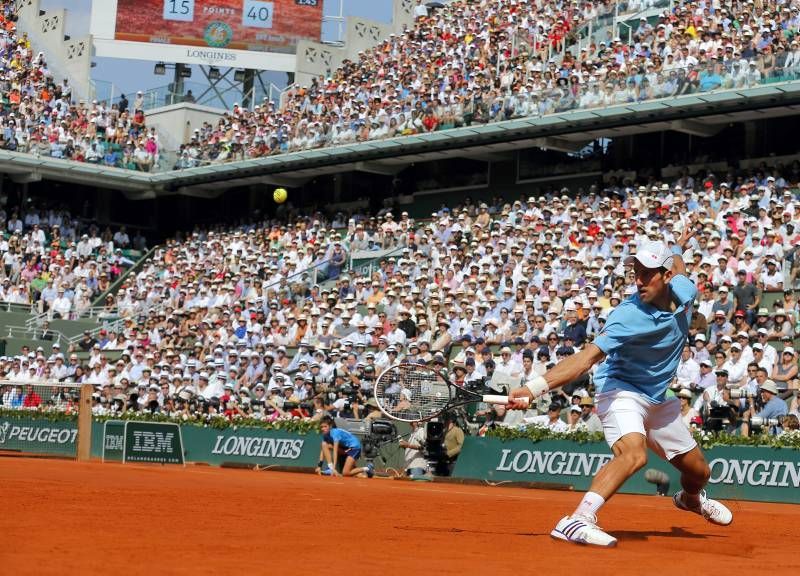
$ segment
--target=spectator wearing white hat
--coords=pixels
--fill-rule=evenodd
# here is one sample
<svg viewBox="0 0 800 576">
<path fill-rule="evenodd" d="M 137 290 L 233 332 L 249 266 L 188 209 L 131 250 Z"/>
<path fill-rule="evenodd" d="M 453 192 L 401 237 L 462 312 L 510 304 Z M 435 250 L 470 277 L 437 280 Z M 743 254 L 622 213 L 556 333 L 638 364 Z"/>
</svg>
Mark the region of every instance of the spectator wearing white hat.
<svg viewBox="0 0 800 576">
<path fill-rule="evenodd" d="M 501 373 L 513 379 L 519 379 L 522 373 L 522 365 L 513 359 L 511 347 L 505 346 L 500 349 L 500 357 L 495 360 L 495 373 Z"/>
</svg>

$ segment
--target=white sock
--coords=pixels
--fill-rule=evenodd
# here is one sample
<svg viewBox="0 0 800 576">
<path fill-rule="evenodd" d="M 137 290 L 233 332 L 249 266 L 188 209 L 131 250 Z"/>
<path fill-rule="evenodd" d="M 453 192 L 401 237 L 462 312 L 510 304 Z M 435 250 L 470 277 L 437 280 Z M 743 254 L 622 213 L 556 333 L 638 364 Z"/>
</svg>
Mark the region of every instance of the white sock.
<svg viewBox="0 0 800 576">
<path fill-rule="evenodd" d="M 584 496 L 581 502 L 574 512 L 577 515 L 592 517 L 596 515 L 599 510 L 605 502 L 605 499 L 600 495 L 594 492 L 587 492 Z"/>
</svg>

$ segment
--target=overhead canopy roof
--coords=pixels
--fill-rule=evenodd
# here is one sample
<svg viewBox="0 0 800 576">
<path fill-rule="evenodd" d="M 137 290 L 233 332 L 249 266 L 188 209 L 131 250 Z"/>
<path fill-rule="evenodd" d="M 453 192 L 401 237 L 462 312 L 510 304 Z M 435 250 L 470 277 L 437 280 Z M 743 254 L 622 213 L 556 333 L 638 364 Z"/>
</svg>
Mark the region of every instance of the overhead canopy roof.
<svg viewBox="0 0 800 576">
<path fill-rule="evenodd" d="M 314 177 L 338 172 L 357 171 L 393 174 L 414 163 L 462 157 L 490 160 L 505 158 L 511 151 L 534 147 L 576 152 L 591 140 L 667 130 L 676 130 L 700 136 L 711 136 L 728 124 L 797 114 L 800 106 L 800 80 L 736 90 L 727 90 L 589 110 L 578 110 L 541 117 L 531 117 L 436 132 L 299 152 L 249 160 L 153 174 L 34 156 L 0 150 L 0 172 L 9 174 L 15 182 L 30 182 L 44 179 L 77 183 L 119 190 L 132 199 L 153 198 L 160 195 L 182 194 L 203 197 L 215 196 L 233 187 L 259 183 L 289 186 L 300 185 Z"/>
</svg>

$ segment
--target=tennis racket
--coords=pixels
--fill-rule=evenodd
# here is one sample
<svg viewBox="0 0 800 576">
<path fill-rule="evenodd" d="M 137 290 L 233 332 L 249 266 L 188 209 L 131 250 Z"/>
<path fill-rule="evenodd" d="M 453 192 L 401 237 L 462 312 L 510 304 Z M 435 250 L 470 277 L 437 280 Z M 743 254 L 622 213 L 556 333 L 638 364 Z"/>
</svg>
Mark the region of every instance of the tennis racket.
<svg viewBox="0 0 800 576">
<path fill-rule="evenodd" d="M 382 413 L 392 419 L 405 422 L 420 422 L 432 419 L 451 409 L 470 403 L 481 402 L 492 404 L 507 404 L 509 400 L 506 395 L 483 395 L 462 388 L 450 382 L 444 370 L 438 371 L 430 367 L 414 363 L 400 363 L 388 368 L 378 376 L 374 386 L 374 397 Z"/>
</svg>

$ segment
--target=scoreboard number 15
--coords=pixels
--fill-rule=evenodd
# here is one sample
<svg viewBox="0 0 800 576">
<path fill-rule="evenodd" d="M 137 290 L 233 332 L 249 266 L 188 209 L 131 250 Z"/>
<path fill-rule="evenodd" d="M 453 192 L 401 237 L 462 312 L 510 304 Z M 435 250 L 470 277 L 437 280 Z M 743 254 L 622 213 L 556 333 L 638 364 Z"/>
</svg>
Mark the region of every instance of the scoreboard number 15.
<svg viewBox="0 0 800 576">
<path fill-rule="evenodd" d="M 163 9 L 163 19 L 166 20 L 191 22 L 194 18 L 195 0 L 164 0 Z"/>
<path fill-rule="evenodd" d="M 272 28 L 273 22 L 274 3 L 260 0 L 244 0 L 243 11 L 243 25 L 249 27 L 268 28 Z"/>
</svg>

